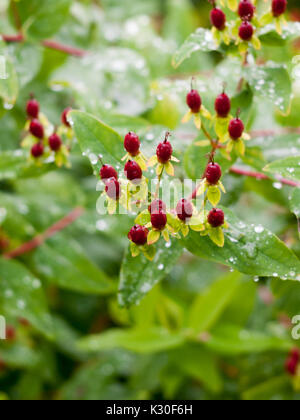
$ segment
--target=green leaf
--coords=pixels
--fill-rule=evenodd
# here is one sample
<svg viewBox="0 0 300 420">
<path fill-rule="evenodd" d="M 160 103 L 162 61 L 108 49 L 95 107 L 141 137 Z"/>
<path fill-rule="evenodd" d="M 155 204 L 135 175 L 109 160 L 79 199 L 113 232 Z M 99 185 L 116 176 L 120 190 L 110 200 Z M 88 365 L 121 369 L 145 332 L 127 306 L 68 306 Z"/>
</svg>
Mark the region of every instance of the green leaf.
<svg viewBox="0 0 300 420">
<path fill-rule="evenodd" d="M 300 188 L 298 188 L 294 190 L 291 197 L 290 198 L 290 209 L 296 216 L 298 220 L 300 217 Z"/>
<path fill-rule="evenodd" d="M 243 392 L 242 396 L 243 400 L 250 401 L 259 401 L 284 400 L 285 398 L 286 392 L 290 392 L 290 380 L 287 374 L 281 376 L 272 378 L 249 389 Z"/>
<path fill-rule="evenodd" d="M 230 274 L 218 280 L 211 285 L 202 293 L 197 297 L 192 304 L 189 314 L 189 318 L 188 327 L 193 330 L 193 334 L 198 335 L 203 332 L 210 330 L 212 326 L 216 323 L 224 311 L 226 307 L 230 302 L 240 283 L 241 275 L 238 273 L 230 273 Z"/>
<path fill-rule="evenodd" d="M 199 233 L 191 232 L 189 236 L 183 242 L 187 249 L 194 254 L 202 258 L 221 263 L 241 272 L 247 274 L 255 276 L 263 276 L 278 277 L 284 279 L 296 280 L 296 275 L 300 273 L 300 261 L 296 256 L 282 241 L 269 231 L 261 226 L 249 225 L 241 221 L 228 209 L 224 209 L 226 216 L 226 220 L 229 224 L 229 228 L 225 233 L 225 245 L 221 249 L 208 238 L 200 236 Z"/>
<path fill-rule="evenodd" d="M 168 353 L 171 363 L 186 375 L 200 382 L 212 392 L 220 392 L 223 386 L 221 377 L 218 370 L 216 358 L 208 351 L 202 347 L 191 343 L 177 349 Z"/>
<path fill-rule="evenodd" d="M 11 180 L 19 178 L 33 178 L 38 177 L 46 173 L 56 167 L 52 164 L 45 164 L 40 167 L 33 164 L 28 161 L 28 155 L 25 151 L 21 150 L 16 150 L 14 151 L 0 152 L 0 180 L 11 179 Z"/>
<path fill-rule="evenodd" d="M 300 143 L 298 142 L 299 136 L 298 134 L 283 134 L 285 135 L 273 136 L 275 135 L 264 136 L 260 136 L 251 140 L 248 144 L 250 148 L 255 147 L 259 147 L 262 149 L 265 159 L 269 162 L 287 157 L 293 156 L 300 155 Z"/>
<path fill-rule="evenodd" d="M 184 43 L 175 54 L 173 58 L 173 66 L 176 68 L 180 66 L 186 59 L 190 58 L 191 55 L 197 51 L 208 52 L 217 50 L 217 46 L 213 38 L 211 31 L 207 29 L 202 28 L 198 28 L 196 32 L 190 35 Z"/>
<path fill-rule="evenodd" d="M 89 158 L 92 166 L 97 173 L 98 174 L 103 164 L 99 160 L 99 155 L 102 156 L 103 163 L 108 163 L 114 165 L 118 165 L 125 153 L 121 137 L 113 129 L 89 114 L 79 111 L 71 111 L 69 117 L 72 122 L 73 128 L 80 145 L 83 154 Z"/>
<path fill-rule="evenodd" d="M 72 0 L 25 0 L 15 3 L 23 26 L 26 28 L 27 32 L 31 37 L 43 39 L 54 35 L 65 22 L 68 16 L 70 7 L 72 3 Z"/>
<path fill-rule="evenodd" d="M 259 29 L 257 34 L 263 44 L 277 47 L 285 44 L 290 41 L 299 37 L 300 29 L 300 22 L 288 22 L 288 24 L 283 26 L 282 31 L 282 35 L 278 34 L 274 24 L 265 25 Z"/>
<path fill-rule="evenodd" d="M 280 160 L 273 162 L 265 167 L 264 170 L 267 172 L 269 172 L 280 175 L 283 177 L 291 179 L 300 182 L 300 155 L 296 156 L 290 157 Z"/>
<path fill-rule="evenodd" d="M 183 335 L 171 333 L 166 329 L 158 327 L 152 327 L 145 329 L 112 329 L 98 335 L 95 335 L 81 339 L 78 344 L 79 348 L 82 350 L 90 352 L 95 352 L 120 348 L 139 353 L 152 353 L 159 352 L 178 347 L 184 343 L 184 339 Z"/>
<path fill-rule="evenodd" d="M 252 66 L 244 69 L 244 75 L 254 92 L 258 95 L 268 99 L 278 108 L 284 113 L 288 112 L 290 107 L 292 96 L 292 84 L 291 79 L 287 70 L 285 67 L 272 63 L 272 65 L 266 66 Z"/>
<path fill-rule="evenodd" d="M 7 55 L 0 51 L 0 98 L 2 99 L 3 107 L 8 110 L 14 107 L 18 94 L 19 87 L 18 89 L 18 80 L 16 71 L 12 61 Z"/>
<path fill-rule="evenodd" d="M 156 245 L 157 250 L 156 255 L 153 261 L 147 260 L 142 254 L 135 258 L 131 257 L 130 250 L 126 252 L 121 269 L 119 295 L 119 301 L 122 306 L 129 306 L 133 304 L 138 304 L 145 295 L 158 283 L 166 277 L 173 268 L 175 264 L 182 252 L 182 247 L 178 240 L 173 240 L 167 244 L 162 240 Z"/>
<path fill-rule="evenodd" d="M 15 261 L 0 259 L 0 280 L 1 284 L 0 293 L 0 302 L 1 312 L 6 316 L 18 318 L 25 318 L 37 329 L 46 336 L 52 337 L 52 322 L 49 314 L 45 297 L 41 282 L 21 264 Z"/>
<path fill-rule="evenodd" d="M 218 353 L 226 355 L 237 355 L 251 353 L 257 353 L 274 350 L 275 351 L 287 352 L 292 346 L 292 342 L 286 339 L 281 338 L 254 331 L 240 329 L 240 328 L 234 325 L 223 325 L 215 328 L 210 337 L 205 343 L 205 346 Z"/>
<path fill-rule="evenodd" d="M 33 256 L 34 268 L 51 283 L 55 284 L 62 288 L 89 294 L 97 294 L 104 295 L 113 293 L 115 290 L 115 286 L 112 282 L 85 254 L 78 242 L 64 234 L 61 233 L 56 235 L 36 250 Z"/>
</svg>

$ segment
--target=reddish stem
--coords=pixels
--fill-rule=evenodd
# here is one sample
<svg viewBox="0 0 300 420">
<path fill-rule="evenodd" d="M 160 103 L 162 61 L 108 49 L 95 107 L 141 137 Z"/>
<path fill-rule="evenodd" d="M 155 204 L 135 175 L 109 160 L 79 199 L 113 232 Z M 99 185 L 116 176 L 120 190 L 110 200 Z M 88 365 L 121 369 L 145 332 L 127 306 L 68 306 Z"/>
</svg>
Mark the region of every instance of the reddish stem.
<svg viewBox="0 0 300 420">
<path fill-rule="evenodd" d="M 240 175 L 251 177 L 261 180 L 271 180 L 271 178 L 264 174 L 259 172 L 255 172 L 241 169 L 234 167 L 230 168 L 230 172 L 235 174 Z M 294 187 L 300 187 L 300 183 L 294 181 L 279 177 L 277 177 L 278 181 L 282 183 L 283 184 Z"/>
<path fill-rule="evenodd" d="M 15 35 L 1 35 L 3 40 L 6 42 L 11 43 L 18 42 L 22 42 L 24 41 L 24 37 L 22 33 Z"/>
<path fill-rule="evenodd" d="M 58 42 L 50 40 L 44 40 L 43 42 L 42 40 L 42 45 L 47 48 L 53 49 L 54 50 L 63 52 L 70 55 L 78 57 L 82 57 L 86 55 L 87 51 L 78 48 L 67 46 Z"/>
<path fill-rule="evenodd" d="M 3 255 L 4 258 L 9 259 L 15 258 L 27 253 L 33 250 L 42 245 L 45 241 L 53 236 L 58 232 L 61 231 L 77 220 L 84 212 L 83 208 L 77 207 L 66 216 L 57 222 L 48 229 L 42 234 L 37 236 L 31 240 L 25 243 L 16 249 L 7 253 Z"/>
<path fill-rule="evenodd" d="M 89 53 L 85 50 L 65 45 L 55 41 L 51 40 L 43 40 L 45 41 L 41 41 L 41 43 L 44 47 L 52 49 L 58 51 L 77 57 L 82 57 L 88 54 Z M 2 35 L 2 39 L 6 42 L 11 43 L 18 42 L 22 42 L 26 41 L 24 35 L 20 33 L 21 34 L 13 35 Z"/>
</svg>

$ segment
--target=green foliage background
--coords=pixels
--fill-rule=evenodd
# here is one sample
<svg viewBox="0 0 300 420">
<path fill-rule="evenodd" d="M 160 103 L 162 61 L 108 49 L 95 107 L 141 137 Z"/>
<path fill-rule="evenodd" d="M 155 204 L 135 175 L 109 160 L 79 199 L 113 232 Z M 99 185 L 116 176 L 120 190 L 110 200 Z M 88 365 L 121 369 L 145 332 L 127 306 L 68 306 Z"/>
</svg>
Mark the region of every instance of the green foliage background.
<svg viewBox="0 0 300 420">
<path fill-rule="evenodd" d="M 286 321 L 300 313 L 300 271 L 300 251 L 297 220 L 300 213 L 299 189 L 283 185 L 275 179 L 277 174 L 299 183 L 300 126 L 300 86 L 294 57 L 299 53 L 299 23 L 289 25 L 283 41 L 271 30 L 261 34 L 263 46 L 256 59 L 262 66 L 253 65 L 242 74 L 239 58 L 214 51 L 201 41 L 202 32 L 190 37 L 198 27 L 209 28 L 209 4 L 203 1 L 175 0 L 105 0 L 99 1 L 43 0 L 0 1 L 0 34 L 16 34 L 17 30 L 11 3 L 17 6 L 26 41 L 21 43 L 0 43 L 0 56 L 6 59 L 7 78 L 0 78 L 0 237 L 9 238 L 9 248 L 13 249 L 43 232 L 78 206 L 85 211 L 80 218 L 30 253 L 11 261 L 0 256 L 0 312 L 16 330 L 16 340 L 0 343 L 0 399 L 99 399 L 294 399 L 300 399 L 299 386 L 285 373 L 284 364 L 290 348 L 300 345 L 291 339 L 291 325 Z M 186 111 L 185 98 L 193 74 L 204 100 L 210 110 L 224 80 L 235 109 L 241 108 L 248 130 L 255 133 L 241 165 L 257 171 L 268 170 L 270 181 L 225 174 L 224 181 L 228 191 L 222 202 L 232 229 L 226 239 L 226 247 L 220 251 L 206 239 L 193 233 L 183 243 L 175 242 L 168 247 L 162 242 L 154 265 L 142 258 L 132 259 L 128 252 L 127 234 L 134 221 L 134 216 L 99 216 L 96 211 L 97 185 L 88 157 L 81 154 L 88 149 L 107 155 L 114 164 L 122 155 L 121 136 L 130 130 L 138 132 L 149 157 L 167 129 L 172 130 L 174 147 L 182 162 L 177 176 L 196 179 L 202 176 L 207 150 L 195 146 L 195 140 L 201 140 L 192 125 L 184 126 L 180 121 Z M 78 142 L 72 152 L 72 169 L 54 169 L 50 163 L 42 168 L 28 167 L 26 154 L 19 149 L 26 118 L 24 108 L 31 91 L 38 97 L 43 111 L 54 124 L 59 124 L 61 111 L 67 106 L 92 114 L 107 125 L 88 120 L 87 114 L 73 113 Z M 81 58 L 43 47 L 46 38 L 91 52 Z M 236 85 L 242 75 L 246 81 L 243 91 L 236 95 Z M 297 2 L 289 1 L 291 16 L 297 19 Z M 103 141 L 97 143 L 90 133 L 95 131 Z M 196 42 L 199 51 L 187 59 Z M 175 69 L 171 64 L 176 52 L 175 61 L 183 63 Z M 229 163 L 223 162 L 223 169 L 229 170 Z"/>
</svg>

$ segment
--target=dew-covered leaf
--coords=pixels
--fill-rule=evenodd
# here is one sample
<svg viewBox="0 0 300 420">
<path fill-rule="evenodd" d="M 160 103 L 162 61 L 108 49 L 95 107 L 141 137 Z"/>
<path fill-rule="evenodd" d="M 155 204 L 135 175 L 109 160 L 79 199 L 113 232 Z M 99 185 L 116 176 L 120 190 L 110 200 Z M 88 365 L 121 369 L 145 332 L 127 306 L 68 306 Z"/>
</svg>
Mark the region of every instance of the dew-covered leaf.
<svg viewBox="0 0 300 420">
<path fill-rule="evenodd" d="M 244 69 L 244 75 L 254 92 L 259 96 L 269 99 L 282 113 L 288 113 L 292 97 L 292 84 L 290 76 L 286 68 L 276 64 L 272 63 L 266 66 L 252 66 Z"/>
<path fill-rule="evenodd" d="M 300 261 L 292 251 L 277 237 L 272 233 L 260 225 L 250 225 L 240 221 L 229 209 L 224 209 L 229 226 L 229 229 L 225 233 L 225 244 L 223 248 L 218 248 L 209 238 L 200 236 L 199 233 L 193 232 L 184 240 L 184 244 L 189 251 L 198 256 L 213 261 L 218 262 L 231 267 L 239 272 L 255 276 L 264 276 L 279 277 L 283 279 L 295 280 L 300 273 Z"/>
<path fill-rule="evenodd" d="M 89 294 L 109 294 L 114 292 L 116 288 L 112 281 L 86 256 L 80 244 L 70 237 L 63 234 L 58 234 L 36 250 L 33 256 L 33 261 L 35 269 L 51 283 L 55 284 L 62 288 Z"/>
<path fill-rule="evenodd" d="M 298 156 L 292 157 L 288 157 L 284 159 L 272 162 L 272 163 L 268 165 L 263 169 L 267 172 L 271 172 L 271 173 L 280 175 L 283 177 L 291 179 L 296 181 L 300 183 L 300 155 Z"/>
<path fill-rule="evenodd" d="M 50 315 L 48 311 L 45 295 L 42 286 L 41 281 L 37 278 L 24 266 L 18 262 L 7 260 L 0 258 L 0 280 L 1 284 L 0 293 L 0 301 L 1 313 L 11 317 L 27 319 L 34 327 L 47 336 L 52 336 L 52 324 Z"/>
<path fill-rule="evenodd" d="M 99 155 L 102 156 L 103 163 L 108 163 L 114 165 L 118 165 L 125 154 L 121 138 L 117 132 L 93 116 L 80 111 L 71 111 L 69 117 L 72 122 L 75 133 L 80 145 L 83 154 L 89 159 L 92 166 L 98 174 L 102 164 L 99 159 Z"/>
<path fill-rule="evenodd" d="M 197 31 L 190 35 L 184 43 L 175 54 L 173 58 L 173 65 L 176 69 L 178 67 L 187 59 L 194 53 L 198 51 L 207 52 L 213 51 L 217 50 L 217 45 L 213 38 L 211 31 L 207 29 L 202 28 L 198 28 Z"/>
<path fill-rule="evenodd" d="M 182 252 L 182 247 L 178 240 L 172 239 L 171 242 L 167 243 L 162 240 L 157 244 L 155 245 L 157 249 L 156 255 L 153 261 L 149 261 L 141 254 L 137 257 L 132 257 L 129 248 L 127 251 L 124 258 L 121 270 L 120 278 L 119 297 L 119 301 L 122 306 L 128 306 L 139 303 L 144 296 L 158 283 L 166 277 L 173 268 L 175 264 Z"/>
</svg>

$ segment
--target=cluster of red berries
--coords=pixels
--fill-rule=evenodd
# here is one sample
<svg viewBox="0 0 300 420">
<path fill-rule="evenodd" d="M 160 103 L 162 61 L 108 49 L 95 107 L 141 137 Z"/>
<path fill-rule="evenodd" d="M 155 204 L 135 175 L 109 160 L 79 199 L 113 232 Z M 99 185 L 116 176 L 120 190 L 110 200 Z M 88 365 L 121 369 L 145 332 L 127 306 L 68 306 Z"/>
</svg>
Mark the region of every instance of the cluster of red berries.
<svg viewBox="0 0 300 420">
<path fill-rule="evenodd" d="M 104 164 L 100 170 L 100 177 L 105 184 L 105 190 L 109 198 L 115 200 L 119 200 L 121 193 L 121 186 L 117 171 L 113 166 Z M 124 173 L 127 179 L 135 184 L 139 184 L 143 177 L 143 171 L 140 165 L 135 160 L 131 159 L 125 163 Z M 131 157 L 134 158 L 140 154 L 140 149 L 141 143 L 138 135 L 130 131 L 125 137 L 124 142 L 124 148 Z M 170 161 L 173 151 L 172 144 L 167 140 L 167 136 L 166 139 L 157 146 L 156 154 L 158 162 L 165 164 Z"/>
<path fill-rule="evenodd" d="M 238 7 L 238 14 L 242 21 L 242 23 L 239 28 L 239 37 L 244 41 L 250 41 L 254 34 L 254 28 L 251 22 L 254 16 L 256 8 L 253 3 L 249 0 L 241 0 Z M 210 13 L 210 17 L 211 23 L 217 30 L 222 31 L 226 28 L 226 16 L 223 10 L 222 10 L 216 6 L 216 2 L 212 1 L 214 7 Z M 273 17 L 277 18 L 284 14 L 286 10 L 287 4 L 287 0 L 272 0 L 272 11 Z"/>
<path fill-rule="evenodd" d="M 32 157 L 37 159 L 43 156 L 45 150 L 44 146 L 45 130 L 43 125 L 39 118 L 40 112 L 40 106 L 39 102 L 35 98 L 31 98 L 27 103 L 26 109 L 27 115 L 30 120 L 29 129 L 30 134 L 36 138 L 37 142 L 33 145 L 31 149 L 31 153 Z M 61 148 L 63 144 L 62 138 L 56 133 L 54 133 L 48 137 L 48 143 L 50 150 L 54 152 L 58 152 Z M 63 111 L 61 118 L 62 122 L 66 127 L 71 127 L 67 119 L 67 115 L 71 108 L 68 108 Z"/>
<path fill-rule="evenodd" d="M 231 101 L 228 95 L 224 91 L 216 98 L 215 103 L 215 110 L 219 118 L 227 118 L 231 110 Z M 232 140 L 237 140 L 241 138 L 244 132 L 245 127 L 243 121 L 238 117 L 233 119 L 229 122 L 228 131 L 230 136 Z M 200 94 L 196 89 L 192 89 L 187 95 L 186 100 L 187 104 L 190 109 L 192 113 L 199 113 L 201 109 L 202 104 L 202 100 Z"/>
<path fill-rule="evenodd" d="M 287 373 L 293 376 L 294 376 L 297 374 L 298 368 L 300 365 L 300 349 L 298 348 L 296 348 L 291 351 L 287 360 L 285 366 Z"/>
</svg>

